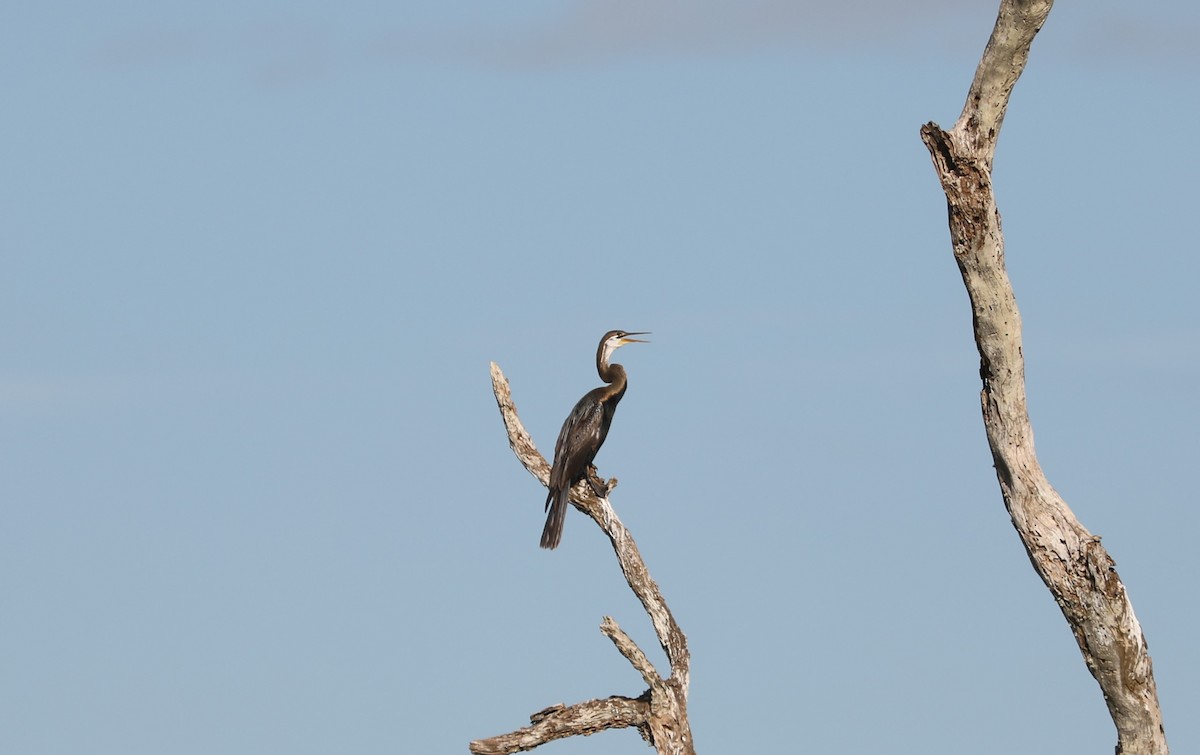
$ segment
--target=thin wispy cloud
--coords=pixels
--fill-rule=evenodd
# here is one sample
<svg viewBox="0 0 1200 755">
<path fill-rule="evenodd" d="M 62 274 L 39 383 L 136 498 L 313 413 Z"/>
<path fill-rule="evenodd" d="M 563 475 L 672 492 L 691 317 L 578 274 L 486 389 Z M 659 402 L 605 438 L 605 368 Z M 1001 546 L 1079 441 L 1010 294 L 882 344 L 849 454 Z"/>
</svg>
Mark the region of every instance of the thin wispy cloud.
<svg viewBox="0 0 1200 755">
<path fill-rule="evenodd" d="M 690 58 L 727 57 L 779 51 L 819 55 L 851 55 L 856 57 L 921 58 L 982 50 L 994 18 L 995 4 L 940 0 L 850 0 L 840 3 L 782 0 L 576 0 L 546 16 L 500 27 L 467 17 L 447 19 L 437 26 L 321 27 L 285 19 L 237 28 L 139 28 L 103 41 L 88 55 L 91 63 L 114 68 L 171 67 L 199 60 L 227 62 L 267 86 L 287 85 L 364 66 L 436 64 L 538 69 L 646 58 Z M 1131 18 L 1097 10 L 1097 15 L 1079 16 L 1072 27 L 1054 26 L 1061 47 L 1040 53 L 1089 60 L 1192 62 L 1200 60 L 1200 49 L 1193 43 L 1200 29 L 1199 19 Z"/>
<path fill-rule="evenodd" d="M 520 33 L 477 35 L 463 47 L 481 59 L 503 64 L 546 66 L 642 56 L 704 57 L 733 55 L 782 50 L 804 53 L 921 57 L 965 50 L 982 51 L 996 14 L 997 3 L 963 3 L 950 0 L 916 0 L 900 3 L 883 0 L 849 0 L 839 3 L 786 0 L 696 0 L 579 0 L 552 17 Z M 1103 10 L 1073 19 L 1081 25 L 1054 28 L 1057 35 L 1067 41 L 1072 54 L 1095 58 L 1152 62 L 1181 59 L 1200 61 L 1200 47 L 1194 43 L 1200 30 L 1200 18 L 1167 19 L 1145 16 L 1129 17 Z"/>
<path fill-rule="evenodd" d="M 685 2 L 681 0 L 580 0 L 556 17 L 520 36 L 492 39 L 490 53 L 500 62 L 543 65 L 647 55 L 690 56 L 733 55 L 775 50 L 852 51 L 863 53 L 918 44 L 929 24 L 949 15 L 953 17 L 958 4 L 942 0 L 900 4 L 875 0 L 854 0 L 836 4 L 779 0 Z"/>
</svg>

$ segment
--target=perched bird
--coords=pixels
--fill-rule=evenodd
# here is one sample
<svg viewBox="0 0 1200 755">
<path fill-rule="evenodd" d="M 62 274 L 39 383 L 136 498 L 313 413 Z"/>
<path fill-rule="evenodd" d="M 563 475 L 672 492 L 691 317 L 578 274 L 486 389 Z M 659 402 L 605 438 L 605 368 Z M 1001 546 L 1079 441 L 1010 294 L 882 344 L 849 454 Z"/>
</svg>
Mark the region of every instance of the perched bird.
<svg viewBox="0 0 1200 755">
<path fill-rule="evenodd" d="M 622 365 L 608 363 L 615 350 L 629 343 L 645 343 L 646 341 L 631 337 L 648 333 L 613 330 L 605 334 L 599 344 L 596 357 L 597 370 L 601 379 L 607 384 L 590 391 L 578 401 L 565 421 L 557 439 L 545 506 L 548 513 L 540 544 L 542 548 L 554 549 L 560 544 L 571 488 L 581 480 L 588 479 L 595 490 L 596 485 L 588 476 L 589 468 L 607 435 L 617 406 L 627 388 L 626 372 Z M 596 490 L 597 495 L 605 495 L 602 491 Z"/>
</svg>

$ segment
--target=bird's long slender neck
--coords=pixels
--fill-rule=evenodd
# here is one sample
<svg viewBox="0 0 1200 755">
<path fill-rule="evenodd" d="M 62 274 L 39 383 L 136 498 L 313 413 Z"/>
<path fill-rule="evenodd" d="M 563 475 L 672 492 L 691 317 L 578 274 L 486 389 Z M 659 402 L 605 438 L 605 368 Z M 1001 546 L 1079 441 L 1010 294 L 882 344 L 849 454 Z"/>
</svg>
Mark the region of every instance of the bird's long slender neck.
<svg viewBox="0 0 1200 755">
<path fill-rule="evenodd" d="M 627 377 L 625 369 L 621 364 L 610 364 L 602 359 L 598 359 L 597 368 L 600 378 L 609 385 L 605 391 L 606 397 L 614 397 L 618 400 L 625 392 L 627 385 Z"/>
<path fill-rule="evenodd" d="M 605 382 L 609 384 L 603 391 L 602 401 L 611 401 L 614 405 L 624 394 L 627 384 L 627 379 L 624 367 L 619 364 L 610 364 L 610 360 L 620 344 L 616 337 L 620 333 L 614 332 L 609 334 L 599 345 L 596 354 L 596 365 L 599 376 Z"/>
</svg>

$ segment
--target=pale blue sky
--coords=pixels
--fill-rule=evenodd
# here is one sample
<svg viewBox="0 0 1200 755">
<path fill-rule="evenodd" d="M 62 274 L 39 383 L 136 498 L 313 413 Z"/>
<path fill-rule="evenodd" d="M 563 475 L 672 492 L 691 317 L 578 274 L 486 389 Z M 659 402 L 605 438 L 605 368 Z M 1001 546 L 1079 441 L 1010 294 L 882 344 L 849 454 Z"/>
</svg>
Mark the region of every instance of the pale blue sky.
<svg viewBox="0 0 1200 755">
<path fill-rule="evenodd" d="M 539 550 L 544 491 L 512 458 L 488 387 L 489 360 L 506 370 L 524 421 L 545 452 L 574 400 L 595 385 L 594 342 L 609 328 L 653 331 L 653 344 L 621 350 L 631 383 L 598 466 L 622 481 L 613 498 L 692 644 L 691 726 L 701 752 L 942 753 L 1109 753 L 1116 733 L 1063 619 L 1031 568 L 1002 506 L 978 414 L 978 373 L 966 297 L 951 255 L 942 195 L 917 130 L 926 121 L 954 123 L 998 4 L 858 2 L 546 0 L 521 4 L 413 2 L 38 3 L 0 9 L 2 293 L 0 300 L 0 711 L 0 751 L 30 755 L 148 755 L 465 752 L 468 740 L 509 731 L 549 704 L 643 691 L 642 681 L 597 630 L 607 613 L 661 661 L 651 630 L 597 529 L 571 511 L 560 550 Z M 1151 646 L 1172 749 L 1200 750 L 1194 484 L 1200 339 L 1194 287 L 1200 13 L 1191 2 L 1056 6 L 1009 108 L 994 176 L 1026 333 L 1029 391 L 1040 456 L 1054 485 L 1115 557 Z M 551 745 L 547 753 L 646 753 L 628 730 Z"/>
</svg>

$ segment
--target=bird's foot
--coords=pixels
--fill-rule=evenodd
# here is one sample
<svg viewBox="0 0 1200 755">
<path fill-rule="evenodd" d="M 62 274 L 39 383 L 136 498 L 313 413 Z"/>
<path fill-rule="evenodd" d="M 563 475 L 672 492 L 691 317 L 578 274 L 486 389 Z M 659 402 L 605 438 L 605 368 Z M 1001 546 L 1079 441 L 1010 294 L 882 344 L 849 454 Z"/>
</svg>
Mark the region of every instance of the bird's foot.
<svg viewBox="0 0 1200 755">
<path fill-rule="evenodd" d="M 589 465 L 585 478 L 594 494 L 598 497 L 603 498 L 607 498 L 608 494 L 617 486 L 617 478 L 606 480 L 598 476 L 598 471 L 594 465 Z"/>
</svg>

